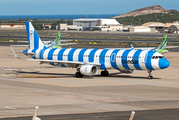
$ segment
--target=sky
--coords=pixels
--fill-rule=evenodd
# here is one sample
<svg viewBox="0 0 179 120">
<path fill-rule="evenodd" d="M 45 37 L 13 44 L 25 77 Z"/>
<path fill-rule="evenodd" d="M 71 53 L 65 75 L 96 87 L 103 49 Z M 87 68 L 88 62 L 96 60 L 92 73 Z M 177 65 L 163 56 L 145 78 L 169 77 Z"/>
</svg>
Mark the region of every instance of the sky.
<svg viewBox="0 0 179 120">
<path fill-rule="evenodd" d="M 0 15 L 63 15 L 70 14 L 68 15 L 77 14 L 122 14 L 141 8 L 156 5 L 156 4 L 160 5 L 165 9 L 175 9 L 179 11 L 179 0 L 0 0 Z"/>
</svg>

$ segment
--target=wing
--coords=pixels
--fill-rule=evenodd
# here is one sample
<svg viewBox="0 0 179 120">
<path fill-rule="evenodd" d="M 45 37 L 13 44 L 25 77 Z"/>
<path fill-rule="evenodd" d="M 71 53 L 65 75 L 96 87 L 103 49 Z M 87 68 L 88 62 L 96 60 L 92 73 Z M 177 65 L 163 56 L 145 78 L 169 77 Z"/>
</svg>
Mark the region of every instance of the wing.
<svg viewBox="0 0 179 120">
<path fill-rule="evenodd" d="M 13 53 L 16 58 L 30 61 L 37 61 L 43 63 L 56 63 L 67 64 L 78 65 L 82 65 L 86 64 L 100 66 L 101 64 L 100 63 L 92 62 L 88 63 L 90 62 L 87 63 L 83 62 L 67 61 L 55 60 L 51 60 L 37 59 L 30 59 L 20 58 L 16 53 L 12 47 L 11 48 Z M 24 54 L 28 54 L 32 55 L 32 53 L 22 53 Z"/>
<path fill-rule="evenodd" d="M 69 64 L 82 65 L 87 64 L 99 66 L 102 64 L 93 62 L 88 63 L 82 62 L 68 61 L 54 60 L 50 60 L 36 59 L 27 59 L 25 60 L 32 61 L 37 61 L 45 63 L 58 63 L 65 64 Z"/>
</svg>

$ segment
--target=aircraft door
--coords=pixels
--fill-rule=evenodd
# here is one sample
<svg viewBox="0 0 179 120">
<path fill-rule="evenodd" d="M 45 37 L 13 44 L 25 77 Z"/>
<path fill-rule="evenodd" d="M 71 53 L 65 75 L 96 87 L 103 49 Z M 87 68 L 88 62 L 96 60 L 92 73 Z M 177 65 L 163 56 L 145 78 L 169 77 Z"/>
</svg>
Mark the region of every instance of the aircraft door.
<svg viewBox="0 0 179 120">
<path fill-rule="evenodd" d="M 145 55 L 141 56 L 142 62 L 142 63 L 146 63 L 148 54 L 148 51 Z"/>
<path fill-rule="evenodd" d="M 111 57 L 111 62 L 115 62 L 116 60 L 116 53 L 113 53 Z"/>
</svg>

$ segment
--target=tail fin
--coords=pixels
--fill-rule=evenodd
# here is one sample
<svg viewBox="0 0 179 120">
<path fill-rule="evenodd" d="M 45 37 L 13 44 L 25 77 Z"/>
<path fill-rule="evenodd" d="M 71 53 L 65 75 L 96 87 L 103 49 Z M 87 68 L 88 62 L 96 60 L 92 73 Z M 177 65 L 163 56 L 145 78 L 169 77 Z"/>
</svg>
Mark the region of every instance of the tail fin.
<svg viewBox="0 0 179 120">
<path fill-rule="evenodd" d="M 168 35 L 164 35 L 163 41 L 161 43 L 155 51 L 161 53 L 166 50 L 167 45 Z"/>
<path fill-rule="evenodd" d="M 131 42 L 131 47 L 132 51 L 134 48 Z"/>
<path fill-rule="evenodd" d="M 36 31 L 33 26 L 31 22 L 25 22 L 27 34 L 29 46 L 29 49 L 46 49 L 47 48 L 42 42 Z"/>
<path fill-rule="evenodd" d="M 61 41 L 60 43 L 61 37 L 61 33 L 59 31 L 58 34 L 55 40 L 49 44 L 49 48 L 59 48 L 60 46 Z"/>
</svg>

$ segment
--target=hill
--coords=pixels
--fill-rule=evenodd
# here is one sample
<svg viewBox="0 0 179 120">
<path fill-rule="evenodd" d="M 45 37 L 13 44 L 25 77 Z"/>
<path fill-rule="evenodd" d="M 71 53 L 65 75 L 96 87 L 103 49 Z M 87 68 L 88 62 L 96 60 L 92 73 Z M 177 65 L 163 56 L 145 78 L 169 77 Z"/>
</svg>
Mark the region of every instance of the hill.
<svg viewBox="0 0 179 120">
<path fill-rule="evenodd" d="M 112 17 L 113 18 L 119 18 L 124 17 L 131 16 L 135 17 L 136 16 L 149 14 L 156 13 L 167 13 L 165 14 L 172 12 L 179 12 L 176 10 L 167 10 L 163 8 L 159 5 L 154 5 L 156 6 L 152 6 L 139 9 L 126 13 L 118 16 Z"/>
<path fill-rule="evenodd" d="M 117 18 L 116 19 L 118 22 L 124 25 L 139 25 L 149 22 L 157 22 L 168 23 L 172 23 L 176 21 L 179 21 L 179 12 L 171 12 L 167 14 L 165 13 L 156 13 L 144 15 L 135 16 L 134 18 L 134 16 L 130 16 Z"/>
</svg>

